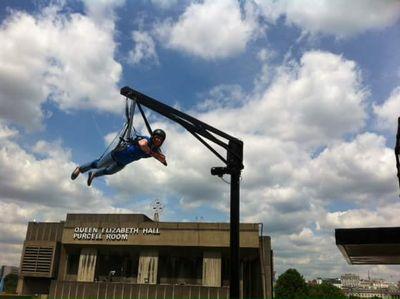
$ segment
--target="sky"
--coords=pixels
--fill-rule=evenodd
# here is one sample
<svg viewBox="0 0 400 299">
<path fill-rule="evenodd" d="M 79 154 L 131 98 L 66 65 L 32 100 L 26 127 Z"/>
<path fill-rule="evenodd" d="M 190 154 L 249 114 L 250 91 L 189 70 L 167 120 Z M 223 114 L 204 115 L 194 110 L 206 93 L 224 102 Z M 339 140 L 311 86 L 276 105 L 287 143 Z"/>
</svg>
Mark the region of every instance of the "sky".
<svg viewBox="0 0 400 299">
<path fill-rule="evenodd" d="M 28 221 L 61 221 L 67 213 L 143 213 L 152 217 L 151 203 L 158 199 L 164 204 L 161 221 L 229 222 L 229 184 L 210 174 L 210 167 L 223 165 L 214 155 L 182 128 L 152 111 L 145 109 L 153 128 L 162 128 L 168 133 L 163 148 L 169 165 L 165 167 L 154 159 L 141 159 L 114 175 L 97 179 L 88 188 L 85 175 L 72 182 L 69 176 L 76 166 L 99 157 L 124 123 L 124 99 L 118 91 L 127 85 L 195 117 L 242 140 L 244 144 L 244 168 L 241 179 L 241 222 L 263 223 L 264 234 L 271 235 L 275 269 L 278 275 L 290 268 L 296 268 L 308 279 L 319 277 L 336 277 L 348 272 L 399 281 L 399 266 L 349 266 L 335 245 L 334 228 L 398 226 L 400 209 L 399 193 L 393 149 L 400 103 L 400 2 L 393 0 L 306 0 L 278 1 L 256 0 L 183 1 L 171 0 L 126 0 L 20 1 L 2 0 L 0 7 L 0 264 L 18 265 Z M 134 125 L 140 133 L 146 132 L 140 117 L 136 115 Z"/>
</svg>

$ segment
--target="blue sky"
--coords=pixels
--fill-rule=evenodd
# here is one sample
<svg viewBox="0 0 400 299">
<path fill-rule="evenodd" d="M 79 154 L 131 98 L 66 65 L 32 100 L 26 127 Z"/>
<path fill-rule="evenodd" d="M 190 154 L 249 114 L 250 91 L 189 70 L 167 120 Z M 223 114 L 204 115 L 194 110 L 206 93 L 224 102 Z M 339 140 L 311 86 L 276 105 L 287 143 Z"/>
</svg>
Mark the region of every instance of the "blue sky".
<svg viewBox="0 0 400 299">
<path fill-rule="evenodd" d="M 165 211 L 160 219 L 167 221 L 228 221 L 229 185 L 209 175 L 210 167 L 219 165 L 219 161 L 181 128 L 150 111 L 146 111 L 154 127 L 164 127 L 168 136 L 164 147 L 169 165 L 165 167 L 153 160 L 138 161 L 114 176 L 99 179 L 88 189 L 83 176 L 72 182 L 68 177 L 76 165 L 98 157 L 123 124 L 123 99 L 119 94 L 120 87 L 129 85 L 161 101 L 187 112 L 243 140 L 245 145 L 241 197 L 241 221 L 263 222 L 266 234 L 271 234 L 278 274 L 290 267 L 298 268 L 307 278 L 319 276 L 337 276 L 344 272 L 366 272 L 367 267 L 348 267 L 334 244 L 333 232 L 335 227 L 398 226 L 397 216 L 400 211 L 393 150 L 396 122 L 400 109 L 400 4 L 396 1 L 359 0 L 351 1 L 242 1 L 106 0 L 98 1 L 2 1 L 0 8 L 0 166 L 0 231 L 0 263 L 18 263 L 27 222 L 33 219 L 40 221 L 56 221 L 64 218 L 67 212 L 115 212 L 151 214 L 150 203 L 157 198 L 165 204 Z M 373 275 L 399 281 L 397 267 L 367 266 Z M 134 121 L 138 129 L 144 129 L 138 116 Z"/>
</svg>

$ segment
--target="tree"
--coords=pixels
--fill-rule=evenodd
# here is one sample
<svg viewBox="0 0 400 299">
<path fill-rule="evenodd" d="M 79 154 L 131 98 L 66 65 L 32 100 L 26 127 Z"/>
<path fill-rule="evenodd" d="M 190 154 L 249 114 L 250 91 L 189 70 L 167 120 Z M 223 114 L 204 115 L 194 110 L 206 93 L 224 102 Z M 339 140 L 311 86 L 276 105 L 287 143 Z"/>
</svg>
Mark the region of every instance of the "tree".
<svg viewBox="0 0 400 299">
<path fill-rule="evenodd" d="M 18 275 L 14 274 L 8 274 L 4 279 L 4 291 L 7 293 L 16 293 L 17 286 L 18 280 Z"/>
<path fill-rule="evenodd" d="M 329 283 L 325 282 L 321 283 L 323 284 L 309 286 L 309 288 L 308 292 L 309 298 L 340 298 L 346 298 L 346 297 L 342 290 Z"/>
<path fill-rule="evenodd" d="M 276 282 L 275 287 L 275 297 L 281 299 L 305 298 L 307 297 L 308 292 L 307 285 L 303 276 L 295 269 L 288 269 L 287 271 L 280 275 Z"/>
</svg>

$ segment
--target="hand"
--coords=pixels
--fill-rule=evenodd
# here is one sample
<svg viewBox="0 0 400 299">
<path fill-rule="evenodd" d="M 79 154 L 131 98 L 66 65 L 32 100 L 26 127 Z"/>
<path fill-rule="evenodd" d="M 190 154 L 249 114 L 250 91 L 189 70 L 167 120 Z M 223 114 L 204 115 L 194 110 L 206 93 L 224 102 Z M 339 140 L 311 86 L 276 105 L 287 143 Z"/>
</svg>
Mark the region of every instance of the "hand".
<svg viewBox="0 0 400 299">
<path fill-rule="evenodd" d="M 160 154 L 160 156 L 158 160 L 163 164 L 166 166 L 167 166 L 167 164 L 166 159 L 164 155 Z"/>
</svg>

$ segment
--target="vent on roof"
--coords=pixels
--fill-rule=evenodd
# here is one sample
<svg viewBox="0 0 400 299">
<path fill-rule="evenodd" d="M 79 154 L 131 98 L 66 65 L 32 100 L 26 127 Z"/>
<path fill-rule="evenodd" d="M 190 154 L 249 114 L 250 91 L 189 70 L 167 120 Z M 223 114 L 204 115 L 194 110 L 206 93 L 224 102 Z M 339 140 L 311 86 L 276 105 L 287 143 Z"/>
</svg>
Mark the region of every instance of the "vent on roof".
<svg viewBox="0 0 400 299">
<path fill-rule="evenodd" d="M 51 268 L 53 256 L 54 248 L 52 247 L 26 246 L 24 252 L 21 270 L 22 274 L 35 274 L 35 276 L 47 276 L 45 277 L 51 276 Z"/>
</svg>

